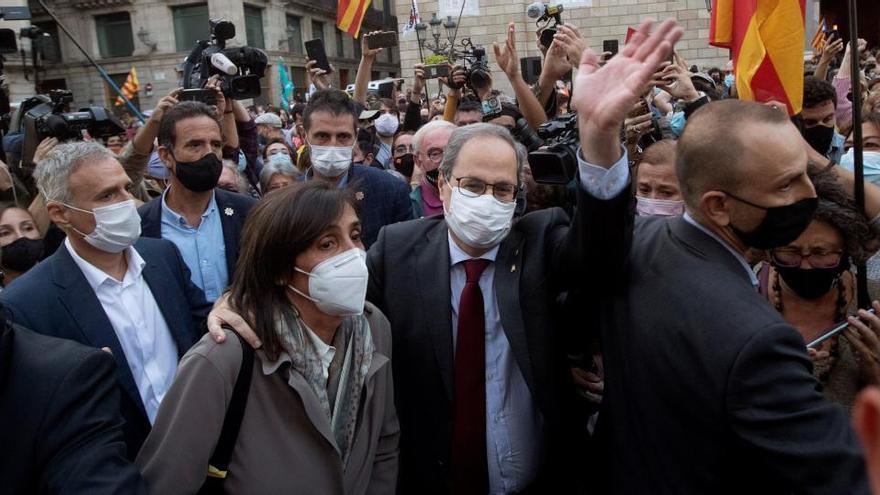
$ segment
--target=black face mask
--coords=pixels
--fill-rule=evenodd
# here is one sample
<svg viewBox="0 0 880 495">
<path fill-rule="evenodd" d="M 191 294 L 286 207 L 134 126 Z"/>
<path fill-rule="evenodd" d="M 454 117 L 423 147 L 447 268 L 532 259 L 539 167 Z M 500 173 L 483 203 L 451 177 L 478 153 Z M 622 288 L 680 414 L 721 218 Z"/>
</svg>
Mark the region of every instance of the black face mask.
<svg viewBox="0 0 880 495">
<path fill-rule="evenodd" d="M 425 173 L 425 178 L 432 186 L 437 187 L 439 176 L 439 168 L 429 171 Z"/>
<path fill-rule="evenodd" d="M 802 298 L 810 300 L 818 298 L 828 293 L 833 287 L 839 275 L 849 268 L 849 262 L 845 257 L 836 267 L 828 268 L 819 268 L 803 269 L 799 267 L 781 267 L 774 263 L 774 267 L 786 285 Z"/>
<path fill-rule="evenodd" d="M 724 192 L 729 196 L 747 205 L 766 211 L 766 216 L 758 227 L 750 232 L 741 231 L 731 223 L 730 226 L 734 233 L 749 247 L 765 250 L 784 246 L 792 242 L 802 234 L 812 220 L 813 216 L 818 205 L 817 197 L 803 199 L 792 204 L 775 207 L 764 207 L 742 199 L 732 194 Z"/>
<path fill-rule="evenodd" d="M 414 169 L 414 156 L 410 153 L 406 153 L 396 158 L 394 162 L 394 166 L 396 170 L 406 177 L 411 177 L 413 173 Z"/>
<path fill-rule="evenodd" d="M 834 128 L 821 125 L 817 125 L 812 127 L 804 129 L 803 135 L 805 139 L 811 146 L 816 151 L 824 155 L 829 152 L 834 134 Z"/>
<path fill-rule="evenodd" d="M 31 268 L 42 258 L 44 250 L 44 244 L 42 239 L 33 239 L 22 237 L 7 245 L 0 248 L 0 261 L 5 268 L 18 272 L 23 273 L 27 271 Z"/>
<path fill-rule="evenodd" d="M 193 192 L 205 192 L 215 188 L 222 172 L 222 162 L 214 153 L 210 152 L 194 162 L 181 162 L 176 159 L 175 174 L 178 179 L 184 187 Z"/>
</svg>

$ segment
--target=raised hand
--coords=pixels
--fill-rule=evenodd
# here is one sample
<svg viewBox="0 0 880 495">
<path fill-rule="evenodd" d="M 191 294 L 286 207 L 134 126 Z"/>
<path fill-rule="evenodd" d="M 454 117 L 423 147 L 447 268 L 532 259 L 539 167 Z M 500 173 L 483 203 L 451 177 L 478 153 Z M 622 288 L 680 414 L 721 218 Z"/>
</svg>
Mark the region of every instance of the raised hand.
<svg viewBox="0 0 880 495">
<path fill-rule="evenodd" d="M 497 43 L 493 42 L 493 47 L 497 63 L 503 72 L 507 75 L 509 79 L 513 79 L 519 74 L 519 60 L 515 45 L 515 23 L 509 22 L 507 32 L 507 38 L 503 46 L 499 46 Z"/>
<path fill-rule="evenodd" d="M 857 317 L 849 317 L 850 326 L 844 334 L 856 352 L 863 380 L 870 384 L 880 384 L 880 336 L 880 319 L 876 315 L 860 309 Z M 872 305 L 874 311 L 880 313 L 880 303 L 874 301 Z"/>
<path fill-rule="evenodd" d="M 329 76 L 329 72 L 319 68 L 315 67 L 317 63 L 315 60 L 309 60 L 306 64 L 305 68 L 311 80 L 319 91 L 327 88 L 330 86 Z"/>
<path fill-rule="evenodd" d="M 361 44 L 362 58 L 371 60 L 371 61 L 375 59 L 378 54 L 384 49 L 382 48 L 370 49 L 367 42 L 367 38 L 371 35 L 376 33 L 380 31 L 374 31 L 362 36 L 361 37 Z"/>
<path fill-rule="evenodd" d="M 620 126 L 661 62 L 671 53 L 673 46 L 682 36 L 683 30 L 674 19 L 668 19 L 652 31 L 653 21 L 645 21 L 640 25 L 628 44 L 600 70 L 599 59 L 592 49 L 586 48 L 580 61 L 579 69 L 573 87 L 571 105 L 579 113 L 579 128 L 583 157 L 590 163 L 608 168 L 620 159 L 621 152 L 617 138 Z"/>
<path fill-rule="evenodd" d="M 421 101 L 422 95 L 423 90 L 425 86 L 425 77 L 424 64 L 418 63 L 414 65 L 414 76 L 411 97 L 411 101 Z"/>
<path fill-rule="evenodd" d="M 565 50 L 568 61 L 572 64 L 578 63 L 581 59 L 586 46 L 586 42 L 577 27 L 571 24 L 567 24 L 557 26 L 557 32 L 554 37 L 554 41 L 559 42 Z"/>
</svg>

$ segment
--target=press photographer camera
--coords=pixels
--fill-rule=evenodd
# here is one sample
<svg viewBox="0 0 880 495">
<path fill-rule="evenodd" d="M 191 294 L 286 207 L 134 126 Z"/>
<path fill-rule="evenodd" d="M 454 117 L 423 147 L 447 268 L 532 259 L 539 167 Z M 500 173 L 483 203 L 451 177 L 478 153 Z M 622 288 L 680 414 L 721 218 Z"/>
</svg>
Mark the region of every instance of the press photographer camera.
<svg viewBox="0 0 880 495">
<path fill-rule="evenodd" d="M 73 93 L 68 90 L 52 90 L 46 95 L 36 95 L 24 101 L 21 106 L 20 113 L 15 120 L 24 136 L 21 160 L 22 167 L 31 167 L 35 149 L 45 138 L 54 137 L 61 141 L 80 140 L 84 138 L 83 131 L 87 132 L 90 137 L 96 139 L 124 133 L 126 128 L 115 116 L 103 107 L 91 106 L 75 112 L 68 111 L 69 104 L 73 101 Z"/>
<path fill-rule="evenodd" d="M 537 138 L 529 134 L 517 136 L 520 141 L 529 149 L 528 160 L 535 181 L 540 184 L 555 185 L 566 185 L 574 179 L 578 167 L 577 152 L 579 142 L 577 113 L 571 112 L 559 116 L 543 124 L 536 130 Z M 517 131 L 522 134 L 521 126 L 518 122 Z"/>
<path fill-rule="evenodd" d="M 184 62 L 182 88 L 187 89 L 195 89 L 204 88 L 209 78 L 214 75 L 220 75 L 220 89 L 226 97 L 239 100 L 260 96 L 260 79 L 264 76 L 268 61 L 264 51 L 250 47 L 226 48 L 226 41 L 235 36 L 235 26 L 229 21 L 213 19 L 209 21 L 211 32 L 211 40 L 198 40 Z"/>
</svg>

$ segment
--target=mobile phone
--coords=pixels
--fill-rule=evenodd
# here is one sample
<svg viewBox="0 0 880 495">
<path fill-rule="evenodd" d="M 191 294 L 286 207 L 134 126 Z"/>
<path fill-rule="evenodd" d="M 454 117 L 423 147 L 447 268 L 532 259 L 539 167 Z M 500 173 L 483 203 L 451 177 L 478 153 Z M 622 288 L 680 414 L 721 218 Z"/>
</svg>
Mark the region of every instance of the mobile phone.
<svg viewBox="0 0 880 495">
<path fill-rule="evenodd" d="M 847 329 L 849 325 L 848 321 L 844 321 L 831 329 L 824 333 L 819 337 L 814 340 L 807 345 L 808 348 L 815 348 L 819 344 L 842 332 Z M 875 312 L 873 308 L 866 310 L 873 315 Z"/>
<path fill-rule="evenodd" d="M 439 77 L 449 77 L 449 64 L 435 64 L 433 65 L 428 65 L 424 66 L 425 79 L 435 79 Z"/>
<path fill-rule="evenodd" d="M 316 63 L 315 67 L 324 70 L 328 72 L 332 72 L 326 53 L 323 39 L 313 39 L 305 42 L 304 44 L 307 56 L 309 60 L 314 60 Z"/>
<path fill-rule="evenodd" d="M 393 31 L 384 31 L 371 34 L 366 36 L 367 44 L 369 49 L 373 49 L 394 47 L 398 46 L 398 33 Z"/>
<path fill-rule="evenodd" d="M 610 58 L 617 54 L 619 50 L 619 42 L 616 38 L 611 40 L 603 40 L 603 52 L 610 52 L 611 55 L 608 57 Z"/>
<path fill-rule="evenodd" d="M 203 88 L 196 88 L 194 89 L 183 89 L 178 94 L 178 101 L 196 101 L 204 103 L 208 105 L 216 105 L 217 102 L 215 90 Z"/>
</svg>

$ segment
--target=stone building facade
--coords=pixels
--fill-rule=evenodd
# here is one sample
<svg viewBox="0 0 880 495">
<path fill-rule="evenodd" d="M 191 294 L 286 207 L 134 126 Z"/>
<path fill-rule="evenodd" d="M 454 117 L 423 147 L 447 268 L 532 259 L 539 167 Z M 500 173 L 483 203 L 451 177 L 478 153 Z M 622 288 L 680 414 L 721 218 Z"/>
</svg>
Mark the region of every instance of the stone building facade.
<svg viewBox="0 0 880 495">
<path fill-rule="evenodd" d="M 332 77 L 334 85 L 341 87 L 354 82 L 360 55 L 360 42 L 335 27 L 336 0 L 249 0 L 245 3 L 235 0 L 47 0 L 49 7 L 90 55 L 95 58 L 120 86 L 132 67 L 136 67 L 141 89 L 135 100 L 142 110 L 153 108 L 160 98 L 178 86 L 181 65 L 196 39 L 208 38 L 208 19 L 223 18 L 236 24 L 236 35 L 226 46 L 255 46 L 265 50 L 271 65 L 262 81 L 262 95 L 255 103 L 280 104 L 279 60 L 285 65 L 298 93 L 306 91 L 304 41 L 323 37 L 328 58 L 337 70 Z M 40 36 L 37 46 L 41 47 L 35 82 L 28 40 L 24 40 L 28 67 L 22 69 L 20 60 L 7 61 L 7 75 L 11 85 L 11 101 L 16 102 L 35 93 L 60 88 L 70 89 L 74 95 L 74 108 L 91 104 L 112 107 L 116 96 L 94 68 L 37 2 L 31 1 L 32 25 L 42 28 L 50 36 Z M 374 0 L 365 17 L 363 31 L 394 30 L 397 24 L 392 0 Z M 400 74 L 399 59 L 395 51 L 386 51 L 374 64 L 372 77 L 376 79 Z"/>
</svg>

